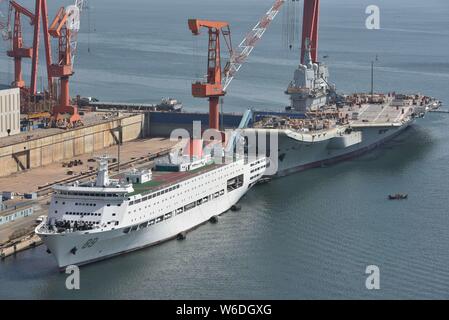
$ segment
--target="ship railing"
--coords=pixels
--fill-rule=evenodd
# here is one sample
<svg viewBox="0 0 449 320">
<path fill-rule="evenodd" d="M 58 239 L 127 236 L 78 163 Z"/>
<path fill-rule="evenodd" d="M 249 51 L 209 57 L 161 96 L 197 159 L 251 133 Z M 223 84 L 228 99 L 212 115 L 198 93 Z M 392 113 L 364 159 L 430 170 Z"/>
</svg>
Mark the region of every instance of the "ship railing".
<svg viewBox="0 0 449 320">
<path fill-rule="evenodd" d="M 72 226 L 61 226 L 53 225 L 47 222 L 47 219 L 46 219 L 42 221 L 42 222 L 37 228 L 38 231 L 43 233 L 52 234 L 65 233 L 69 233 L 81 231 L 89 231 L 100 228 L 99 226 L 95 226 L 84 228 L 84 224 L 80 226 L 76 227 Z"/>
</svg>

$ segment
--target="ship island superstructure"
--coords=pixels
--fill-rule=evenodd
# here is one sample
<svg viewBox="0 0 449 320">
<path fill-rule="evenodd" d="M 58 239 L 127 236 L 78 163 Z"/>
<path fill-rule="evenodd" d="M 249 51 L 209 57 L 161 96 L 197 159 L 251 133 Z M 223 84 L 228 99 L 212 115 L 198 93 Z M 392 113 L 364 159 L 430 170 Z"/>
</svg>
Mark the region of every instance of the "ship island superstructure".
<svg viewBox="0 0 449 320">
<path fill-rule="evenodd" d="M 252 158 L 245 156 L 235 156 L 232 160 L 219 163 L 209 156 L 203 155 L 201 157 L 183 156 L 174 161 L 159 162 L 152 168 L 144 168 L 134 169 L 120 175 L 115 179 L 109 178 L 108 165 L 108 157 L 98 157 L 98 173 L 95 181 L 55 186 L 47 218 L 36 228 L 36 232 L 43 240 L 56 259 L 60 268 L 70 265 L 81 265 L 162 242 L 176 237 L 193 228 L 226 211 L 236 204 L 239 200 L 264 174 L 267 164 L 266 157 Z"/>
</svg>

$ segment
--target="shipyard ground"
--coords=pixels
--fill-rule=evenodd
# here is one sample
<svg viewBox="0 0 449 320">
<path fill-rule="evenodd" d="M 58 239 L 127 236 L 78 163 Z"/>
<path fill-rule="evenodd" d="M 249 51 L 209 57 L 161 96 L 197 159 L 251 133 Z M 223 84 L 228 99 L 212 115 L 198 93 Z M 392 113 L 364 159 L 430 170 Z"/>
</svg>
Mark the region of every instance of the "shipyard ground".
<svg viewBox="0 0 449 320">
<path fill-rule="evenodd" d="M 74 166 L 69 168 L 61 166 L 65 162 L 70 162 L 66 160 L 61 161 L 44 166 L 20 172 L 14 173 L 8 176 L 0 177 L 0 190 L 5 191 L 12 191 L 21 194 L 26 193 L 37 192 L 39 187 L 73 176 L 79 175 L 80 173 L 89 171 L 89 167 L 96 167 L 96 163 L 87 162 L 88 160 L 95 156 L 106 154 L 117 159 L 118 149 L 115 145 L 94 152 L 74 157 L 74 159 L 83 161 L 83 165 Z M 131 160 L 157 153 L 171 147 L 174 143 L 166 138 L 152 138 L 148 139 L 141 139 L 125 143 L 121 146 L 120 157 L 122 162 L 127 162 Z M 67 172 L 71 171 L 74 173 L 68 176 Z"/>
</svg>

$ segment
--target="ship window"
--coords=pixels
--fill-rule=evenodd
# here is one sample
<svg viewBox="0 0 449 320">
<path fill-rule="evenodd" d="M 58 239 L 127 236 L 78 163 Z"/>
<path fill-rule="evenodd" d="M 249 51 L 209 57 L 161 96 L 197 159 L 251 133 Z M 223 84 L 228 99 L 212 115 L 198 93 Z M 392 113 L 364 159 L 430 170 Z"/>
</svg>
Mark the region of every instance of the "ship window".
<svg viewBox="0 0 449 320">
<path fill-rule="evenodd" d="M 130 201 L 129 204 L 129 205 L 133 205 L 134 203 L 134 201 Z"/>
<path fill-rule="evenodd" d="M 159 216 L 161 217 L 156 218 L 155 223 L 159 223 L 159 222 L 163 221 L 164 217 L 163 216 Z"/>
<path fill-rule="evenodd" d="M 153 220 L 150 220 L 148 224 L 149 225 L 153 225 L 155 222 L 154 218 Z"/>
<path fill-rule="evenodd" d="M 136 225 L 132 227 L 131 230 L 132 231 L 136 231 L 138 227 L 138 225 Z"/>
<path fill-rule="evenodd" d="M 107 204 L 107 207 L 110 207 L 110 204 Z"/>
<path fill-rule="evenodd" d="M 193 203 L 188 204 L 185 206 L 184 207 L 184 211 L 187 211 L 195 207 L 196 206 L 196 202 L 191 202 Z"/>
<path fill-rule="evenodd" d="M 172 213 L 170 213 L 172 212 L 168 213 L 164 215 L 164 219 L 168 219 L 172 217 Z"/>
<path fill-rule="evenodd" d="M 243 186 L 243 179 L 244 181 L 243 175 L 239 175 L 239 176 L 232 178 L 227 181 L 227 191 L 229 192 L 237 189 Z M 224 194 L 224 190 L 223 190 L 221 191 L 220 190 L 220 195 Z M 222 192 L 223 191 L 223 194 Z"/>
<path fill-rule="evenodd" d="M 113 213 L 112 216 L 116 216 L 116 213 Z"/>
<path fill-rule="evenodd" d="M 139 229 L 146 228 L 148 224 L 148 222 L 145 222 L 139 225 Z"/>
</svg>

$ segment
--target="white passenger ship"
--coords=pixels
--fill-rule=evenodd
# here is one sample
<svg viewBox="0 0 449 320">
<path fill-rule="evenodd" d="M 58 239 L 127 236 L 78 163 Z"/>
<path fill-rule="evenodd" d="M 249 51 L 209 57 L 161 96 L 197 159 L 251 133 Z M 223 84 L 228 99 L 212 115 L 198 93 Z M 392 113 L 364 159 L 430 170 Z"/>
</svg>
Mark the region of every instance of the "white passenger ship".
<svg viewBox="0 0 449 320">
<path fill-rule="evenodd" d="M 201 156 L 201 158 L 191 158 L 177 163 L 157 164 L 155 169 L 132 170 L 119 176 L 119 179 L 110 179 L 108 173 L 108 157 L 98 157 L 99 167 L 96 181 L 80 184 L 55 186 L 47 218 L 36 228 L 36 232 L 42 239 L 56 259 L 59 267 L 63 268 L 69 265 L 81 265 L 162 242 L 169 239 L 184 235 L 186 231 L 212 219 L 234 206 L 245 193 L 252 187 L 265 172 L 267 164 L 265 157 L 256 158 L 238 157 L 229 163 L 217 164 L 209 157 Z"/>
</svg>

